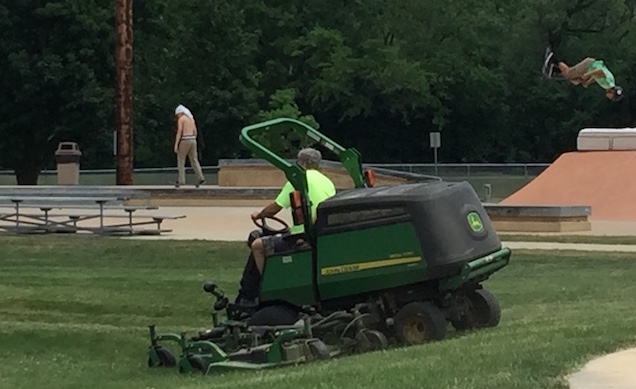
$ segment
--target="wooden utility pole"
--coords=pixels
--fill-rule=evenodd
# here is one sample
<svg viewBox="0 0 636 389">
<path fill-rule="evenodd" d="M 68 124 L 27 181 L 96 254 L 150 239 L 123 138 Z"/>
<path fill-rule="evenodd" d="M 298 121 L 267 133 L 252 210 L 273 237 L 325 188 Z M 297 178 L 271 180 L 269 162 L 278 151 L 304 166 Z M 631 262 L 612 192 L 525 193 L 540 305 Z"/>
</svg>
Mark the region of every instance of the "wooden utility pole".
<svg viewBox="0 0 636 389">
<path fill-rule="evenodd" d="M 115 49 L 116 71 L 116 160 L 117 171 L 116 185 L 133 185 L 133 158 L 132 83 L 133 36 L 132 21 L 132 0 L 115 0 L 115 25 L 116 45 Z"/>
</svg>

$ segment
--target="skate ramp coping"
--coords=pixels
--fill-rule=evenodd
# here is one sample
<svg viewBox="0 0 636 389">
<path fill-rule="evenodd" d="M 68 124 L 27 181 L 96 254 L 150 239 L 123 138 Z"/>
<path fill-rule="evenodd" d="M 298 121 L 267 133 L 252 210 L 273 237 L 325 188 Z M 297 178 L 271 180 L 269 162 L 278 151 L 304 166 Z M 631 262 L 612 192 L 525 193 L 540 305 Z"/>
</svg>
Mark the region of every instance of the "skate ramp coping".
<svg viewBox="0 0 636 389">
<path fill-rule="evenodd" d="M 283 186 L 287 179 L 282 171 L 263 159 L 221 159 L 218 163 L 219 167 L 218 176 L 218 185 L 222 187 L 274 187 L 279 188 Z M 364 169 L 369 168 L 374 170 L 377 186 L 402 184 L 407 183 L 435 181 L 441 181 L 439 177 L 381 168 L 363 164 Z M 327 160 L 323 160 L 320 165 L 321 171 L 333 181 L 337 189 L 350 189 L 354 187 L 352 179 L 341 163 Z M 295 164 L 294 160 L 287 161 Z"/>
<path fill-rule="evenodd" d="M 636 150 L 636 128 L 587 128 L 580 130 L 577 139 L 577 149 L 580 151 L 603 151 Z"/>
</svg>

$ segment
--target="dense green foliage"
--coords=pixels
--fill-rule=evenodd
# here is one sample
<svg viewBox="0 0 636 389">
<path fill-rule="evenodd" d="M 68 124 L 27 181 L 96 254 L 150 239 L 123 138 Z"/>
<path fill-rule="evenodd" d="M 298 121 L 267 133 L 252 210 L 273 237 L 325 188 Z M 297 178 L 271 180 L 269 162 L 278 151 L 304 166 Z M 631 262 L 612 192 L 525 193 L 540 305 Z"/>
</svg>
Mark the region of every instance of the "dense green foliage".
<svg viewBox="0 0 636 389">
<path fill-rule="evenodd" d="M 534 0 L 514 2 L 500 0 L 398 1 L 370 0 L 280 1 L 134 0 L 134 111 L 135 167 L 173 165 L 174 107 L 181 102 L 193 111 L 200 129 L 202 164 L 214 166 L 219 158 L 248 157 L 236 139 L 241 127 L 261 119 L 284 115 L 304 118 L 341 143 L 359 148 L 366 162 L 431 162 L 428 132 L 442 130 L 441 162 L 550 162 L 561 153 L 574 148 L 579 129 L 594 126 L 634 126 L 634 82 L 631 73 L 636 63 L 635 0 Z M 84 167 L 112 167 L 112 133 L 114 129 L 114 3 L 89 0 L 17 0 L 0 6 L 0 166 L 11 168 L 31 164 L 33 169 L 53 165 L 52 150 L 59 140 L 71 139 L 81 143 Z M 604 59 L 627 95 L 620 103 L 609 103 L 598 86 L 576 87 L 568 83 L 543 80 L 540 72 L 542 56 L 550 36 L 563 60 L 573 64 L 588 56 Z"/>
</svg>

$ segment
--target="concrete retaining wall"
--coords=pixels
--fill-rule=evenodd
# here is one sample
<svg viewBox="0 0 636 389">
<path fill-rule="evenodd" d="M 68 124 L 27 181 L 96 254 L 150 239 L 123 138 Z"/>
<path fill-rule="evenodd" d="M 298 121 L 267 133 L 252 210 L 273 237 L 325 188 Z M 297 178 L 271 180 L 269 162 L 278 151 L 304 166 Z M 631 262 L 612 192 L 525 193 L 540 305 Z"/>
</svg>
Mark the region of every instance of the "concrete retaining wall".
<svg viewBox="0 0 636 389">
<path fill-rule="evenodd" d="M 218 184 L 221 187 L 280 187 L 285 184 L 286 178 L 283 172 L 263 159 L 219 159 Z M 362 165 L 364 169 L 374 169 L 377 186 L 393 185 L 416 182 L 424 182 L 434 180 L 442 180 L 438 177 L 366 166 Z M 337 189 L 349 189 L 354 187 L 353 182 L 348 173 L 339 162 L 323 160 L 321 164 L 321 171 L 333 181 Z M 287 162 L 295 163 L 294 159 Z"/>
<path fill-rule="evenodd" d="M 284 173 L 275 167 L 265 166 L 233 166 L 220 166 L 218 174 L 218 185 L 222 187 L 282 187 L 286 181 Z M 324 167 L 320 170 L 333 181 L 337 189 L 348 189 L 354 187 L 352 180 L 346 171 L 339 169 Z M 408 182 L 406 179 L 380 175 L 376 173 L 376 185 L 380 186 L 387 185 L 394 185 Z"/>
</svg>

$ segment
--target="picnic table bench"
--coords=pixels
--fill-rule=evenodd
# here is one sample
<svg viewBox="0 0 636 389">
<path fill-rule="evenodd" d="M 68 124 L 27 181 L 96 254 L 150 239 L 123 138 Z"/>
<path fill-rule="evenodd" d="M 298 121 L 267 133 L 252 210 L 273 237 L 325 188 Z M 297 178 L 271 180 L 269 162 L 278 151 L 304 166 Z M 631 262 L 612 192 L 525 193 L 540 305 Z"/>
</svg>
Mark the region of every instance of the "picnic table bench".
<svg viewBox="0 0 636 389">
<path fill-rule="evenodd" d="M 108 203 L 121 200 L 115 197 L 77 197 L 61 196 L 57 197 L 47 196 L 30 196 L 26 197 L 0 196 L 0 203 L 8 201 L 13 205 L 15 212 L 11 213 L 0 213 L 0 222 L 4 221 L 12 224 L 8 225 L 0 225 L 0 229 L 10 230 L 17 233 L 41 233 L 62 232 L 71 233 L 81 231 L 111 235 L 129 235 L 150 234 L 157 235 L 171 230 L 160 228 L 164 220 L 184 219 L 185 215 L 150 215 L 132 216 L 136 210 L 155 210 L 157 206 L 107 206 Z M 94 209 L 96 204 L 99 208 L 98 214 L 90 213 L 74 214 L 66 213 L 54 215 L 50 212 L 54 209 Z M 99 227 L 81 226 L 77 223 L 99 218 Z M 116 219 L 118 218 L 126 218 L 128 222 L 105 225 L 105 219 Z M 106 215 L 104 210 L 123 210 L 128 215 Z M 39 209 L 43 214 L 26 213 L 21 212 L 21 209 Z M 157 228 L 141 230 L 137 227 L 156 223 Z M 146 220 L 140 221 L 132 220 L 136 218 L 145 218 Z M 54 220 L 54 218 L 62 218 L 62 220 Z"/>
</svg>

